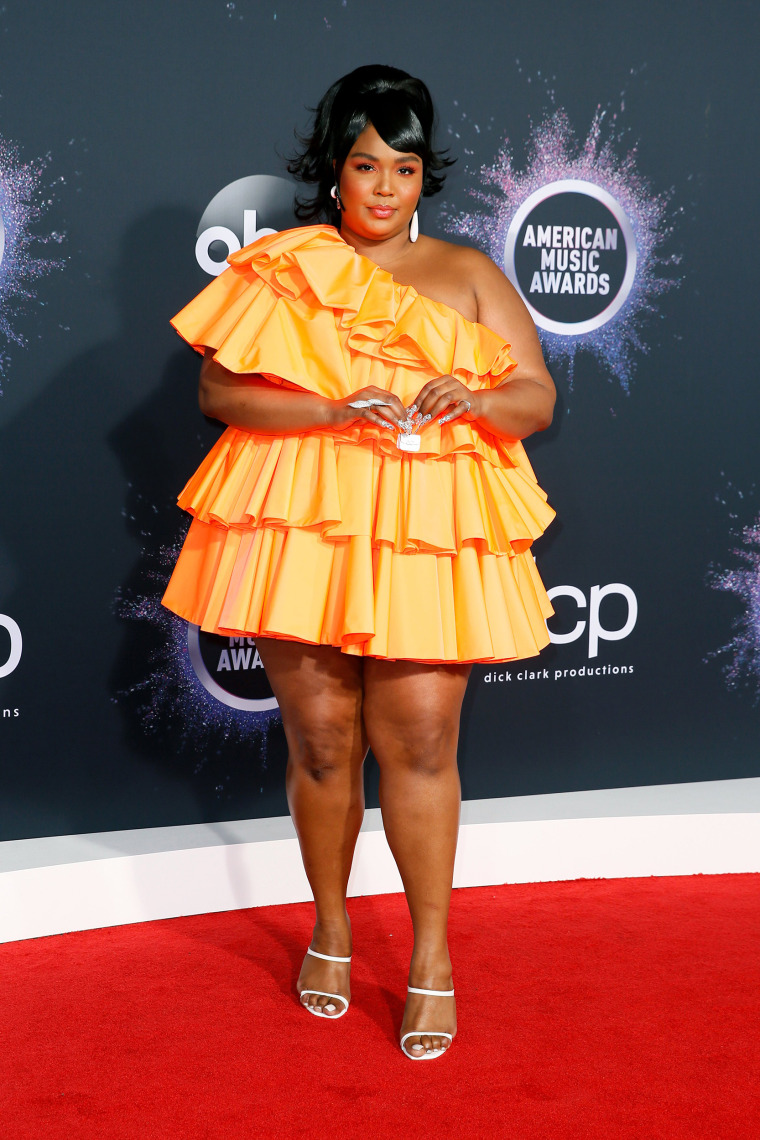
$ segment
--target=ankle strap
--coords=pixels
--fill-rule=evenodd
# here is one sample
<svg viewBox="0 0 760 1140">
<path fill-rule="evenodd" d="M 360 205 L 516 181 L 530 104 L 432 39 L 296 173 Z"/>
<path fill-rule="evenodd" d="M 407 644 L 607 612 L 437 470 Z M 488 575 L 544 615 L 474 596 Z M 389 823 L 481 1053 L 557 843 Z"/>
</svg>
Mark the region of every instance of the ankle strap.
<svg viewBox="0 0 760 1140">
<path fill-rule="evenodd" d="M 409 993 L 434 996 L 454 996 L 454 989 L 446 991 L 416 988 L 409 986 L 407 988 Z"/>
<path fill-rule="evenodd" d="M 344 963 L 351 963 L 351 957 L 340 957 L 327 955 L 308 948 L 306 953 L 317 958 L 333 962 Z"/>
</svg>

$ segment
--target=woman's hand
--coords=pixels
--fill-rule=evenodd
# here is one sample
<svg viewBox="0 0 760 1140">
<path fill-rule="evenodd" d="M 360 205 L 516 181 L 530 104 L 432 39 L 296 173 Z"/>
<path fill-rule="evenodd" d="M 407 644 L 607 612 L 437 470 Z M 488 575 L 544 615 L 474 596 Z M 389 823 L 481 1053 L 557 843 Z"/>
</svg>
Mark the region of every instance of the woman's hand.
<svg viewBox="0 0 760 1140">
<path fill-rule="evenodd" d="M 423 418 L 426 423 L 438 416 L 439 425 L 461 417 L 469 420 L 477 419 L 479 413 L 480 393 L 472 391 L 451 375 L 444 375 L 427 382 L 420 391 L 412 406 Z"/>
<path fill-rule="evenodd" d="M 339 430 L 347 427 L 358 420 L 367 422 L 395 431 L 399 431 L 400 421 L 406 417 L 406 409 L 398 397 L 384 389 L 373 386 L 367 386 L 340 400 L 332 401 L 332 407 L 330 411 L 330 426 Z M 379 400 L 386 406 L 379 406 L 358 408 L 350 407 L 353 402 Z"/>
<path fill-rule="evenodd" d="M 208 349 L 201 368 L 199 403 L 203 413 L 231 426 L 263 434 L 286 435 L 316 430 L 337 430 L 362 420 L 396 432 L 399 428 L 399 420 L 405 418 L 406 412 L 400 399 L 384 389 L 368 386 L 340 400 L 334 400 L 310 392 L 282 387 L 259 375 L 232 373 L 213 359 L 213 350 Z M 383 404 L 357 409 L 348 406 L 352 401 L 380 400 Z"/>
</svg>

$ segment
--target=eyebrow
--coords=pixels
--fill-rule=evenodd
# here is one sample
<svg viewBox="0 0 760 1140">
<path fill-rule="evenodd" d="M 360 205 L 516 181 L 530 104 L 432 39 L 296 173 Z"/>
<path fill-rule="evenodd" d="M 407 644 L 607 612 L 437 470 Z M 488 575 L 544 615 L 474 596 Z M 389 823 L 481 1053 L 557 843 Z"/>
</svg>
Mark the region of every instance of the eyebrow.
<svg viewBox="0 0 760 1140">
<path fill-rule="evenodd" d="M 365 152 L 355 152 L 349 157 L 354 158 L 365 158 L 375 162 L 379 161 L 378 157 Z M 396 161 L 403 162 L 419 162 L 421 161 L 419 157 L 415 155 L 408 155 L 402 156 Z"/>
</svg>

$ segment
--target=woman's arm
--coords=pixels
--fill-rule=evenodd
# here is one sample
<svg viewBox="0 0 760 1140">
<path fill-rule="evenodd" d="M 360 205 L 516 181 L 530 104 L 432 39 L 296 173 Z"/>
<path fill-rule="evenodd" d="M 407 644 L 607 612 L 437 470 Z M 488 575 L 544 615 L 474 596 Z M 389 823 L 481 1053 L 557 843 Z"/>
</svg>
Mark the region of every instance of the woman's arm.
<svg viewBox="0 0 760 1140">
<path fill-rule="evenodd" d="M 535 325 L 525 305 L 513 285 L 490 259 L 480 253 L 475 281 L 478 310 L 478 321 L 502 336 L 511 344 L 510 354 L 517 362 L 517 367 L 498 387 L 479 393 L 482 399 L 478 418 L 487 429 L 498 435 L 519 439 L 550 427 L 556 396 L 555 386 L 545 364 Z"/>
<path fill-rule="evenodd" d="M 510 439 L 521 439 L 550 426 L 556 396 L 554 384 L 545 364 L 534 324 L 521 298 L 506 277 L 488 257 L 476 250 L 463 250 L 461 268 L 473 283 L 477 304 L 477 321 L 500 335 L 511 344 L 510 354 L 517 362 L 517 367 L 495 388 L 474 392 L 467 389 L 452 377 L 445 376 L 430 382 L 421 390 L 417 403 L 421 413 L 453 419 L 461 416 L 468 420 L 476 420 L 494 435 Z M 464 401 L 471 403 L 468 412 Z"/>
<path fill-rule="evenodd" d="M 357 420 L 363 419 L 384 427 L 398 428 L 398 419 L 404 418 L 405 411 L 400 400 L 391 394 L 372 387 L 350 395 L 342 400 L 332 400 L 312 393 L 281 387 L 256 374 L 237 375 L 213 360 L 212 350 L 207 349 L 201 368 L 199 388 L 199 404 L 202 412 L 231 426 L 263 434 L 284 435 L 322 429 L 333 430 L 344 428 Z M 378 409 L 353 409 L 347 406 L 352 401 L 372 397 L 390 401 L 390 406 Z"/>
<path fill-rule="evenodd" d="M 213 359 L 211 351 L 207 349 L 201 368 L 199 387 L 199 404 L 202 412 L 231 426 L 267 434 L 294 433 L 328 427 L 332 401 L 311 393 L 282 388 L 257 375 L 248 374 L 241 376 L 231 372 Z"/>
</svg>

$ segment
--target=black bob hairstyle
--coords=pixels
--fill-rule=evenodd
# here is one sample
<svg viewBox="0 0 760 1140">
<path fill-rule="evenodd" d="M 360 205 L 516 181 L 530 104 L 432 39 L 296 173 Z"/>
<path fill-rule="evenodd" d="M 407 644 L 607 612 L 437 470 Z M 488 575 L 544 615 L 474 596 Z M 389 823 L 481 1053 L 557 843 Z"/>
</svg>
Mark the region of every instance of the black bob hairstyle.
<svg viewBox="0 0 760 1140">
<path fill-rule="evenodd" d="M 326 217 L 332 224 L 339 224 L 339 213 L 330 192 L 356 139 L 370 122 L 389 147 L 400 152 L 419 155 L 423 164 L 423 196 L 429 196 L 440 191 L 446 176 L 440 172 L 453 163 L 445 151 L 435 151 L 433 144 L 435 117 L 430 92 L 422 81 L 397 68 L 381 65 L 369 65 L 358 68 L 340 79 L 330 87 L 315 109 L 311 134 L 296 136 L 302 148 L 288 164 L 288 169 L 299 181 L 317 185 L 316 195 L 308 199 L 295 198 L 295 215 L 304 222 Z"/>
</svg>

